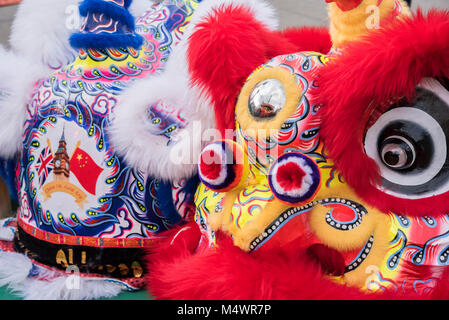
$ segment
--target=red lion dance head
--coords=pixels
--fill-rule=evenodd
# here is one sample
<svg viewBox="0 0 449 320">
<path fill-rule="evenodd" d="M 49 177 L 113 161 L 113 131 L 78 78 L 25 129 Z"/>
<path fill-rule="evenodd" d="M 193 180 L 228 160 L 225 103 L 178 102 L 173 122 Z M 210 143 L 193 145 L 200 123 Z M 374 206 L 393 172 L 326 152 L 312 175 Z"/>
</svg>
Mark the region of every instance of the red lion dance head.
<svg viewBox="0 0 449 320">
<path fill-rule="evenodd" d="M 161 299 L 448 299 L 449 213 L 449 159 L 449 13 L 437 10 L 409 15 L 403 1 L 352 1 L 353 7 L 338 5 L 340 13 L 331 16 L 332 22 L 373 2 L 385 18 L 381 29 L 369 30 L 353 39 L 331 31 L 334 47 L 330 54 L 286 48 L 282 55 L 261 63 L 243 76 L 248 79 L 243 83 L 234 82 L 240 92 L 237 99 L 232 94 L 228 100 L 220 85 L 241 78 L 252 52 L 252 44 L 259 45 L 257 52 L 273 43 L 262 39 L 272 39 L 274 33 L 246 32 L 245 25 L 255 26 L 256 22 L 235 7 L 218 9 L 199 25 L 189 42 L 189 67 L 194 79 L 214 101 L 217 117 L 235 111 L 236 140 L 218 140 L 205 148 L 200 158 L 199 171 L 202 183 L 196 195 L 197 210 L 194 222 L 175 230 L 153 248 L 148 281 L 153 294 Z M 307 30 L 275 34 L 294 43 L 308 42 Z M 205 63 L 212 59 L 220 59 L 217 63 Z"/>
</svg>

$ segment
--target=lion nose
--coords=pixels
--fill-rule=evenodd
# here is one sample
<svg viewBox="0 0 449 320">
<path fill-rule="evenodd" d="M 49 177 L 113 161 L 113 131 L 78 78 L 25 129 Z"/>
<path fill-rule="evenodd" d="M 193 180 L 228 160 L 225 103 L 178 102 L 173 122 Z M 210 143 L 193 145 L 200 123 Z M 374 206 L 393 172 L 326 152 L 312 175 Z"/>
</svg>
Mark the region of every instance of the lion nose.
<svg viewBox="0 0 449 320">
<path fill-rule="evenodd" d="M 319 190 L 321 183 L 321 176 L 319 168 L 313 160 L 307 156 L 301 153 L 295 153 L 287 153 L 279 157 L 277 161 L 271 166 L 268 179 L 270 187 L 274 195 L 282 202 L 293 205 L 299 205 L 307 203 L 314 199 L 315 196 Z"/>
</svg>

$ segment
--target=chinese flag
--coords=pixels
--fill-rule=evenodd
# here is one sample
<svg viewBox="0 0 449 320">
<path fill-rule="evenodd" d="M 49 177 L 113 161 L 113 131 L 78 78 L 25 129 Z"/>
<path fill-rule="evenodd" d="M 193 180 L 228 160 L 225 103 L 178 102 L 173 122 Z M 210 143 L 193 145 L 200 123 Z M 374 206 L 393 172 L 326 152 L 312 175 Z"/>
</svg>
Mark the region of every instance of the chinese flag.
<svg viewBox="0 0 449 320">
<path fill-rule="evenodd" d="M 103 170 L 101 167 L 99 167 L 85 151 L 78 147 L 77 147 L 74 152 L 70 160 L 70 172 L 74 174 L 84 189 L 88 192 L 94 195 L 96 194 L 96 184 L 99 176 Z"/>
</svg>

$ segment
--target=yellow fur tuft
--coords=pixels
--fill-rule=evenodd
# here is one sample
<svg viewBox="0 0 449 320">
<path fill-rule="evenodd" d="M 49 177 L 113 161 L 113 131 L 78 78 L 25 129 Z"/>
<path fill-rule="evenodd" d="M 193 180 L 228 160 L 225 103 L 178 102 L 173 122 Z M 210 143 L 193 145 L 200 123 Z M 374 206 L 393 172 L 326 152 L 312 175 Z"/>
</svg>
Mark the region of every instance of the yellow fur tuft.
<svg viewBox="0 0 449 320">
<path fill-rule="evenodd" d="M 346 44 L 357 39 L 372 30 L 372 25 L 373 19 L 377 19 L 379 22 L 378 27 L 382 26 L 382 22 L 393 14 L 396 0 L 383 0 L 379 6 L 377 6 L 378 0 L 364 0 L 357 8 L 345 12 L 339 9 L 336 3 L 330 3 L 328 7 L 330 22 L 330 32 L 334 48 L 341 48 Z M 399 17 L 411 16 L 411 11 L 407 4 L 404 0 L 398 0 L 402 8 L 402 10 Z M 378 9 L 377 13 L 373 10 L 376 6 Z"/>
</svg>

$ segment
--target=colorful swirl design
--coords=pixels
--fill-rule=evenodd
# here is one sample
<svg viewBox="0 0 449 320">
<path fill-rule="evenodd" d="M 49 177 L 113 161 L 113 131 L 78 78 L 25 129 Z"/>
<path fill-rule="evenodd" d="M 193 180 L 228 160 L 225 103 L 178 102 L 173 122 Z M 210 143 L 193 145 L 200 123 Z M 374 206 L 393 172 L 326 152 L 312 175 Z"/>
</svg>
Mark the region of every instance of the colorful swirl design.
<svg viewBox="0 0 449 320">
<path fill-rule="evenodd" d="M 179 186 L 174 186 L 151 177 L 150 173 L 139 172 L 126 166 L 122 158 L 115 153 L 107 132 L 109 126 L 110 114 L 117 102 L 117 97 L 132 80 L 157 73 L 162 69 L 174 43 L 173 38 L 180 39 L 199 1 L 173 1 L 168 5 L 155 6 L 145 17 L 136 22 L 137 30 L 146 39 L 141 50 L 128 48 L 97 50 L 96 49 L 80 50 L 78 58 L 72 63 L 55 72 L 52 76 L 37 83 L 28 106 L 23 137 L 23 151 L 17 176 L 20 188 L 20 219 L 44 231 L 62 235 L 145 238 L 170 228 L 182 219 L 177 209 L 187 207 L 184 203 L 193 199 L 185 193 L 191 191 Z M 48 209 L 42 197 L 36 169 L 37 157 L 47 142 L 47 135 L 63 127 L 81 134 L 80 139 L 93 146 L 90 150 L 101 166 L 103 174 L 96 185 L 101 185 L 101 192 L 97 194 L 89 194 L 87 206 L 83 209 L 70 212 Z M 111 23 L 105 15 L 93 14 L 86 19 L 84 26 L 86 32 L 114 32 L 123 27 L 119 24 Z M 176 116 L 176 124 L 182 127 L 184 119 Z M 123 0 L 109 0 L 120 5 L 124 5 Z M 177 197 L 175 206 L 173 196 Z M 185 185 L 191 186 L 188 180 Z"/>
</svg>

